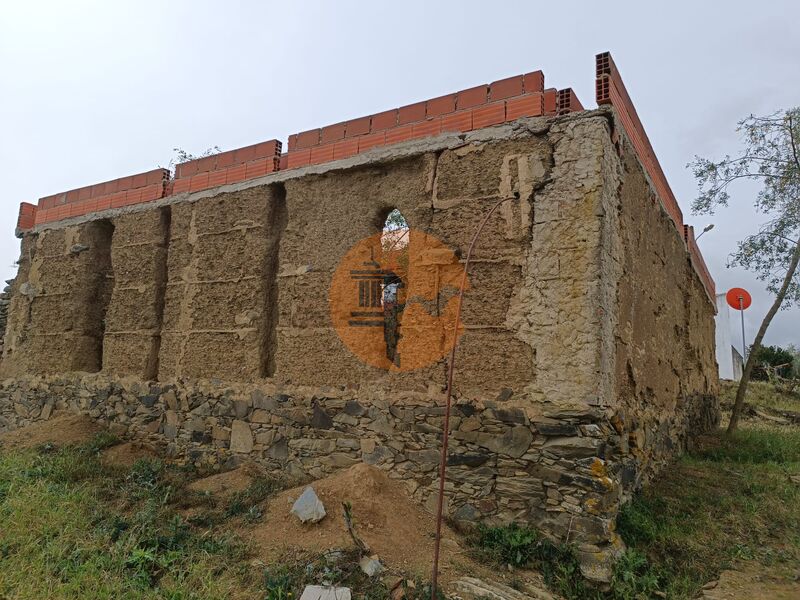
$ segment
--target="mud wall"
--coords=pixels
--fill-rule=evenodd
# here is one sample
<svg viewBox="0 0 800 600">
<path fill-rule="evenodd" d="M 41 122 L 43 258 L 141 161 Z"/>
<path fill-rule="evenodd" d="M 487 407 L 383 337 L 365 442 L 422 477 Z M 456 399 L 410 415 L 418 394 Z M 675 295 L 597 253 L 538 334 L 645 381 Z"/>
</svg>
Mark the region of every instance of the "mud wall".
<svg viewBox="0 0 800 600">
<path fill-rule="evenodd" d="M 621 471 L 626 492 L 631 492 L 650 479 L 676 453 L 686 448 L 695 433 L 709 430 L 719 424 L 718 381 L 714 344 L 714 307 L 669 216 L 653 196 L 640 164 L 623 139 L 622 172 L 617 219 L 615 252 L 620 268 L 617 302 L 618 319 L 614 333 L 616 368 L 614 382 L 617 411 L 614 422 L 626 450 Z"/>
<path fill-rule="evenodd" d="M 431 338 L 435 358 L 417 369 L 379 368 L 343 341 L 329 297 L 343 257 L 363 240 L 378 236 L 387 213 L 399 208 L 423 247 L 408 268 L 409 299 L 432 315 L 449 306 L 474 229 L 493 204 L 506 200 L 489 220 L 473 254 L 457 358 L 448 515 L 460 519 L 527 520 L 557 539 L 576 543 L 590 577 L 608 578 L 609 560 L 622 548 L 613 527 L 620 504 L 667 459 L 716 419 L 713 310 L 678 231 L 660 205 L 609 109 L 553 119 L 528 119 L 498 128 L 400 146 L 348 161 L 278 173 L 258 180 L 175 196 L 154 206 L 111 211 L 106 218 L 24 235 L 0 373 L 9 378 L 0 392 L 0 428 L 48 417 L 55 406 L 84 411 L 129 435 L 150 435 L 187 460 L 219 466 L 246 459 L 311 478 L 359 460 L 375 463 L 407 482 L 421 502 L 430 502 L 436 487 L 435 465 L 442 424 L 448 330 Z M 437 283 L 414 289 L 416 281 Z"/>
</svg>

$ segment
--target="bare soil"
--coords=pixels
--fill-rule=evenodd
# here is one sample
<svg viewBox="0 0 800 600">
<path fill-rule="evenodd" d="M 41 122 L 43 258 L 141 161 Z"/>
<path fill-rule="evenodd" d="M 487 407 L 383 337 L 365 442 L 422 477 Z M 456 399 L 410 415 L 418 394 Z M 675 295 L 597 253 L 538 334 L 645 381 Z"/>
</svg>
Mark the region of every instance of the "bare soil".
<svg viewBox="0 0 800 600">
<path fill-rule="evenodd" d="M 769 568 L 756 563 L 744 563 L 737 566 L 736 570 L 727 570 L 722 572 L 718 581 L 710 584 L 704 590 L 702 598 L 706 600 L 795 600 L 800 597 L 800 568 L 794 573 Z"/>
<path fill-rule="evenodd" d="M 280 493 L 269 504 L 263 522 L 242 532 L 243 537 L 253 542 L 257 548 L 260 560 L 269 563 L 285 555 L 305 550 L 318 552 L 352 547 L 353 543 L 345 525 L 342 503 L 350 501 L 357 534 L 387 567 L 425 577 L 429 576 L 434 546 L 435 519 L 411 499 L 400 482 L 391 479 L 383 472 L 366 464 L 359 464 L 310 484 L 325 506 L 327 516 L 317 524 L 302 524 L 289 510 L 306 486 L 297 487 Z M 475 567 L 457 542 L 455 533 L 445 526 L 443 534 L 442 555 L 442 578 L 446 581 Z"/>
<path fill-rule="evenodd" d="M 250 467 L 243 466 L 233 470 L 213 475 L 194 481 L 186 487 L 193 492 L 210 493 L 220 498 L 226 498 L 237 492 L 245 491 L 253 480 L 256 474 Z"/>
<path fill-rule="evenodd" d="M 64 412 L 56 412 L 49 420 L 34 423 L 28 426 L 0 434 L 0 445 L 8 449 L 24 449 L 33 448 L 48 443 L 59 445 L 77 444 L 89 441 L 102 428 L 88 416 Z"/>
<path fill-rule="evenodd" d="M 128 468 L 134 465 L 138 460 L 147 459 L 155 459 L 159 457 L 158 452 L 151 447 L 139 442 L 124 442 L 108 448 L 103 451 L 102 456 L 102 461 L 107 464 L 115 466 Z"/>
</svg>

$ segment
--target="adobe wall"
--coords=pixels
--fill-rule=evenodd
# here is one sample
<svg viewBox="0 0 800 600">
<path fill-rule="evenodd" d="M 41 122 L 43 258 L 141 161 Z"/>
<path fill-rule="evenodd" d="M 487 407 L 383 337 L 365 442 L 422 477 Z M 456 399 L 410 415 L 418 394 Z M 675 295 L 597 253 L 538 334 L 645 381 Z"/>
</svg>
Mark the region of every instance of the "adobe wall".
<svg viewBox="0 0 800 600">
<path fill-rule="evenodd" d="M 626 493 L 637 489 L 653 477 L 663 465 L 690 443 L 694 433 L 714 429 L 719 422 L 718 381 L 714 342 L 714 305 L 692 264 L 683 240 L 677 235 L 671 219 L 654 196 L 641 166 L 623 139 L 622 176 L 619 197 L 618 225 L 613 227 L 617 238 L 615 254 L 620 270 L 617 300 L 618 322 L 614 337 L 616 361 L 614 383 L 617 412 L 612 423 L 620 431 L 623 455 L 621 475 Z"/>
<path fill-rule="evenodd" d="M 189 461 L 219 466 L 252 459 L 273 470 L 312 478 L 361 460 L 379 466 L 406 483 L 421 503 L 433 502 L 442 422 L 446 358 L 414 371 L 400 372 L 369 366 L 346 347 L 332 325 L 327 295 L 339 260 L 359 240 L 377 234 L 388 211 L 398 207 L 412 227 L 439 239 L 451 252 L 432 252 L 426 268 L 444 275 L 460 265 L 477 222 L 498 199 L 509 198 L 489 222 L 477 246 L 462 318 L 465 328 L 458 350 L 452 449 L 447 483 L 449 516 L 463 520 L 526 520 L 558 539 L 578 544 L 588 576 L 608 578 L 608 559 L 621 549 L 614 523 L 620 502 L 691 436 L 714 422 L 713 310 L 679 233 L 656 201 L 634 155 L 619 138 L 610 109 L 549 119 L 534 118 L 465 134 L 452 134 L 372 151 L 347 160 L 276 173 L 258 179 L 117 210 L 39 228 L 23 237 L 20 271 L 14 284 L 0 375 L 0 429 L 48 417 L 55 407 L 84 411 L 129 435 L 148 436 Z"/>
</svg>

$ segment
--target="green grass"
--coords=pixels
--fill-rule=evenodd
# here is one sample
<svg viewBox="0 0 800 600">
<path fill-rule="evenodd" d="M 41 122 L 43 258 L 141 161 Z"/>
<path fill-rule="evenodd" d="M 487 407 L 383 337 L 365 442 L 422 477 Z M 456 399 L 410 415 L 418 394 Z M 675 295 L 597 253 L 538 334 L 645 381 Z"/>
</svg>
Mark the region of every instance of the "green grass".
<svg viewBox="0 0 800 600">
<path fill-rule="evenodd" d="M 186 488 L 199 474 L 156 460 L 140 460 L 130 468 L 111 467 L 100 460 L 102 450 L 118 441 L 102 433 L 85 445 L 58 448 L 52 445 L 24 451 L 0 452 L 0 598 L 29 599 L 154 599 L 187 600 L 222 599 L 297 600 L 306 585 L 327 583 L 352 588 L 355 598 L 389 600 L 392 591 L 379 581 L 370 579 L 358 568 L 358 557 L 351 550 L 323 555 L 295 555 L 268 566 L 253 560 L 248 545 L 230 531 L 259 521 L 268 510 L 267 500 L 286 485 L 284 480 L 256 477 L 246 489 L 225 499 Z M 430 589 L 420 581 L 406 587 L 406 600 L 430 599 Z M 182 510 L 192 509 L 196 516 L 184 520 Z"/>
<path fill-rule="evenodd" d="M 783 411 L 800 412 L 800 390 L 791 393 L 781 392 L 771 383 L 758 381 L 750 381 L 745 396 L 745 402 L 754 407 Z M 733 405 L 738 387 L 738 382 L 720 381 L 720 399 L 724 409 L 730 410 Z"/>
<path fill-rule="evenodd" d="M 193 528 L 178 515 L 169 502 L 181 472 L 168 473 L 160 462 L 139 461 L 128 472 L 106 466 L 99 460 L 99 450 L 114 441 L 104 435 L 83 446 L 60 448 L 46 446 L 30 451 L 0 454 L 0 597 L 25 599 L 54 598 L 167 598 L 172 599 L 246 597 L 244 593 L 256 591 L 240 565 L 248 550 L 240 540 L 220 532 Z"/>
<path fill-rule="evenodd" d="M 658 597 L 661 593 L 673 599 L 695 598 L 701 587 L 739 559 L 756 560 L 766 565 L 790 567 L 800 563 L 800 486 L 788 477 L 800 473 L 800 431 L 764 428 L 744 428 L 731 438 L 721 434 L 706 439 L 702 448 L 684 457 L 663 472 L 657 481 L 623 509 L 618 520 L 618 529 L 628 548 L 616 566 L 610 591 L 604 592 L 589 588 L 577 577 L 577 562 L 571 548 L 556 546 L 539 536 L 536 531 L 517 525 L 505 527 L 479 527 L 470 540 L 477 557 L 503 566 L 530 567 L 540 570 L 550 588 L 569 599 L 635 600 Z"/>
</svg>

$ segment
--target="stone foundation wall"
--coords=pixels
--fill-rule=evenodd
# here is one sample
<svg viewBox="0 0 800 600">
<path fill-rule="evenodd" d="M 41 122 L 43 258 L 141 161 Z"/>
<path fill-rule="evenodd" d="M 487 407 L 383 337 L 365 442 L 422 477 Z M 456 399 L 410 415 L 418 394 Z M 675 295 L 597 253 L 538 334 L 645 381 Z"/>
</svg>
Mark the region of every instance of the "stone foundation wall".
<svg viewBox="0 0 800 600">
<path fill-rule="evenodd" d="M 447 359 L 446 329 L 433 343 L 437 359 L 416 370 L 381 369 L 355 355 L 335 329 L 328 297 L 340 260 L 362 240 L 378 233 L 389 210 L 399 209 L 424 245 L 406 283 L 425 283 L 432 294 L 409 298 L 433 315 L 447 305 L 456 290 L 452 273 L 461 267 L 474 229 L 497 200 L 507 200 L 489 220 L 473 256 L 456 365 L 453 446 L 447 484 L 449 516 L 465 520 L 489 519 L 530 521 L 558 540 L 577 543 L 587 575 L 608 578 L 608 560 L 622 548 L 613 526 L 621 503 L 696 434 L 716 423 L 713 305 L 691 263 L 681 234 L 666 214 L 609 109 L 550 119 L 527 119 L 466 134 L 452 134 L 371 151 L 351 159 L 279 173 L 244 182 L 39 229 L 23 236 L 19 273 L 13 285 L 0 374 L 7 378 L 0 389 L 0 427 L 15 427 L 49 416 L 54 407 L 84 411 L 127 435 L 153 437 L 173 454 L 195 462 L 226 466 L 247 459 L 299 477 L 316 477 L 361 460 L 377 465 L 408 484 L 416 499 L 429 504 L 436 485 Z"/>
</svg>

